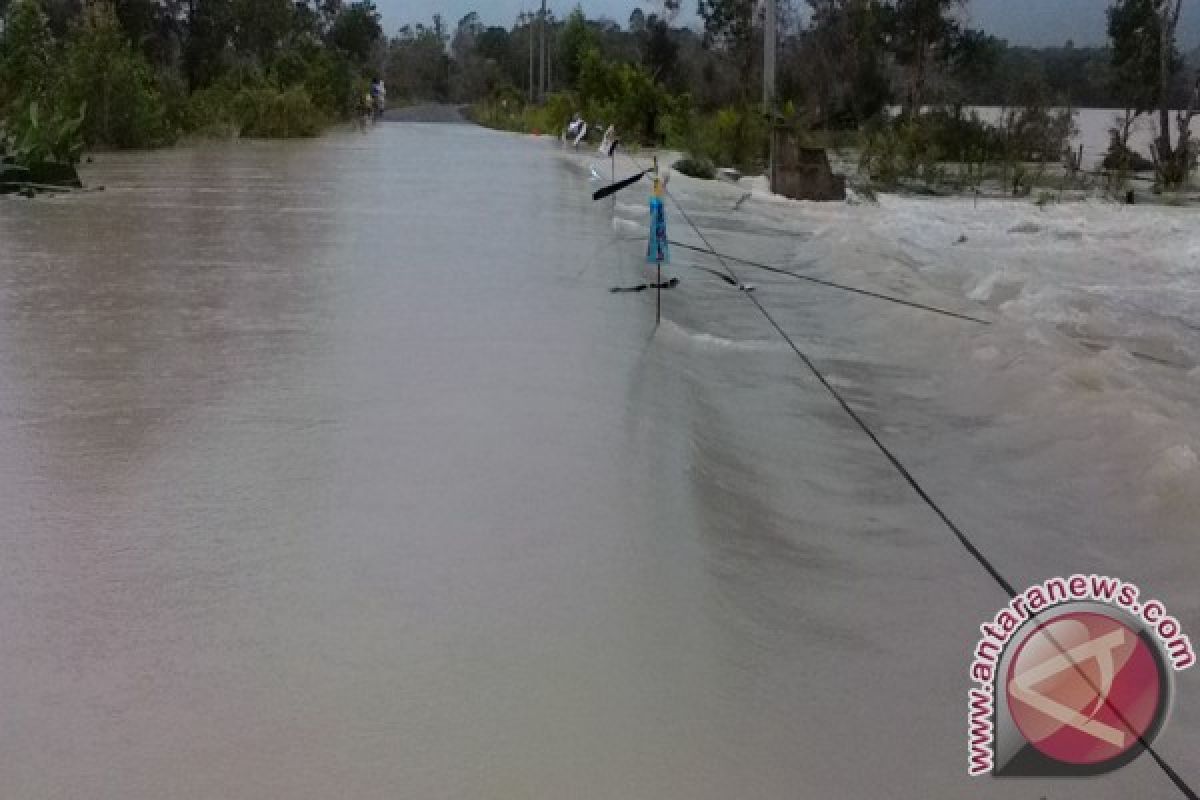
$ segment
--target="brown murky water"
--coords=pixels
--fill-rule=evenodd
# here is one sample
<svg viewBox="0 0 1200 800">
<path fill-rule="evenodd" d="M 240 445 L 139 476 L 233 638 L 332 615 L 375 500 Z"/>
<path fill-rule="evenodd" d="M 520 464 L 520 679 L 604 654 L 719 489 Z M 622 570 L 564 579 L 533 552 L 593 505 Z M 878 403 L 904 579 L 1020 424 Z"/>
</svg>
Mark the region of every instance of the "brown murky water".
<svg viewBox="0 0 1200 800">
<path fill-rule="evenodd" d="M 616 241 L 609 212 L 590 203 L 588 181 L 541 144 L 467 127 L 399 124 L 302 143 L 244 143 L 104 157 L 87 175 L 106 192 L 0 205 L 0 797 L 13 800 L 473 798 L 1116 797 L 1168 797 L 1172 788 L 1146 759 L 1112 778 L 1080 784 L 974 782 L 965 778 L 965 670 L 978 625 L 1005 599 L 814 384 L 743 297 L 696 272 L 667 301 L 667 324 L 655 333 L 650 296 L 610 296 L 608 287 L 641 279 L 637 243 Z M 826 330 L 851 314 L 845 302 L 782 285 L 760 289 L 824 348 L 840 344 Z M 1166 753 L 1196 773 L 1196 700 L 1182 708 Z M 873 403 L 867 375 L 856 400 Z"/>
</svg>

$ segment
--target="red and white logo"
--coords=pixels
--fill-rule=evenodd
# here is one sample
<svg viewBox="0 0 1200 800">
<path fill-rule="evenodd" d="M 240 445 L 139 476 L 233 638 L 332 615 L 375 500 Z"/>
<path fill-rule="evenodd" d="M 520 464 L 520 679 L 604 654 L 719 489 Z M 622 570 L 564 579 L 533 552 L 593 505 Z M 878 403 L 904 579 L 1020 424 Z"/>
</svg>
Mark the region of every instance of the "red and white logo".
<svg viewBox="0 0 1200 800">
<path fill-rule="evenodd" d="M 1156 648 L 1125 623 L 1108 614 L 1091 611 L 1067 611 L 1052 621 L 1037 626 L 1018 644 L 1004 679 L 1010 718 L 1026 742 L 1046 757 L 1064 765 L 1094 766 L 1114 761 L 1147 744 L 1165 710 L 1165 676 Z"/>
<path fill-rule="evenodd" d="M 1197 660 L 1189 638 L 1159 600 L 1144 600 L 1136 585 L 1094 574 L 1047 580 L 1017 595 L 980 630 L 982 634 L 971 665 L 972 686 L 968 699 L 968 770 L 971 775 L 1020 776 L 1080 776 L 1105 774 L 1127 765 L 1152 746 L 1165 724 L 1171 704 L 1174 673 L 1190 668 Z"/>
</svg>

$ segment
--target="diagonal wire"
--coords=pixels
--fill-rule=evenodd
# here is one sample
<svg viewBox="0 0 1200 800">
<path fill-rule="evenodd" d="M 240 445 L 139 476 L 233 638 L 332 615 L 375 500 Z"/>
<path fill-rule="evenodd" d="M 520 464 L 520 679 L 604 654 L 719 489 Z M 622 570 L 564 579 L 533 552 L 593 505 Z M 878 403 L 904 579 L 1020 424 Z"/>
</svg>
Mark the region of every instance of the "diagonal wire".
<svg viewBox="0 0 1200 800">
<path fill-rule="evenodd" d="M 1018 592 L 922 485 L 911 472 L 829 380 L 810 357 L 803 351 L 763 305 L 754 293 L 743 292 L 838 404 L 892 465 L 903 479 L 955 536 L 966 550 L 1010 598 L 1016 598 Z M 1113 705 L 1110 698 L 1104 696 L 1104 703 L 1118 718 L 1129 733 L 1133 734 L 1139 743 L 1187 800 L 1200 800 L 1199 796 L 1150 744 L 1143 735 L 1137 733 L 1121 711 Z M 672 201 L 687 223 L 739 286 L 742 282 L 725 257 L 718 253 L 676 197 L 664 186 L 664 192 Z M 1099 698 L 1103 694 L 1082 668 L 1048 632 L 1047 637 L 1066 658 Z M 636 164 L 636 160 L 628 156 Z"/>
</svg>

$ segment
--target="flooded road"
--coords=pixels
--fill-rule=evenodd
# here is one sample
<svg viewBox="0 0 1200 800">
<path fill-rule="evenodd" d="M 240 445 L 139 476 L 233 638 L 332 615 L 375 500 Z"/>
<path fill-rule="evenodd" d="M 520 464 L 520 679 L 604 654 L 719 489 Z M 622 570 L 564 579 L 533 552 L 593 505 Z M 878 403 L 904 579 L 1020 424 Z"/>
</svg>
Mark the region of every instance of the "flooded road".
<svg viewBox="0 0 1200 800">
<path fill-rule="evenodd" d="M 681 266 L 682 288 L 665 296 L 665 323 L 656 332 L 650 295 L 610 295 L 609 287 L 643 281 L 639 242 L 591 198 L 586 175 L 543 143 L 463 126 L 393 124 L 309 142 L 225 144 L 101 158 L 85 177 L 106 192 L 0 204 L 0 796 L 16 799 L 501 798 L 1099 798 L 1176 796 L 1149 758 L 1107 778 L 1081 782 L 969 780 L 966 776 L 966 672 L 979 627 L 1007 598 L 814 380 L 749 301 L 721 281 Z M 853 401 L 915 462 L 1015 585 L 1109 565 L 1115 575 L 1148 548 L 1094 502 L 1101 488 L 1080 487 L 1065 510 L 1022 479 L 1020 454 L 974 463 L 964 448 L 991 420 L 942 412 L 938 370 L 921 368 L 962 337 L 961 321 L 924 319 L 765 278 L 758 294 L 793 337 L 809 343 Z M 1195 544 L 1179 538 L 1124 571 L 1166 597 L 1185 624 L 1200 630 L 1194 586 Z M 1182 775 L 1200 780 L 1200 685 L 1187 673 L 1160 751 Z M 795 252 L 696 195 L 697 218 L 723 246 L 760 257 L 790 258 Z M 922 344 L 893 362 L 888 346 L 907 337 Z"/>
</svg>

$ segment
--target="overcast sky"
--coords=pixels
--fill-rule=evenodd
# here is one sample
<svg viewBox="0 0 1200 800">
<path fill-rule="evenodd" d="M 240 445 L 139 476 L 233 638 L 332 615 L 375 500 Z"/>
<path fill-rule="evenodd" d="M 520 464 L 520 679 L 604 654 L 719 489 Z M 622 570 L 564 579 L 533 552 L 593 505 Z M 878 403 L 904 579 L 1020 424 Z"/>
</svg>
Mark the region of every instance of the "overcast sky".
<svg viewBox="0 0 1200 800">
<path fill-rule="evenodd" d="M 1103 44 L 1105 37 L 1105 10 L 1110 0 L 969 0 L 970 24 L 1016 44 L 1053 45 L 1072 39 L 1078 44 Z M 485 24 L 511 27 L 520 10 L 540 4 L 540 0 L 375 0 L 384 16 L 385 29 L 391 34 L 405 22 L 427 20 L 439 10 L 452 26 L 469 11 L 478 11 Z M 589 17 L 607 16 L 625 25 L 632 9 L 639 6 L 649 10 L 657 5 L 656 0 L 583 0 L 582 7 Z M 1200 0 L 1185 0 L 1183 43 L 1188 50 L 1200 44 Z M 575 0 L 549 0 L 549 6 L 561 17 L 576 5 Z M 684 8 L 694 20 L 695 0 L 684 0 Z M 803 0 L 797 0 L 797 6 L 804 7 Z"/>
</svg>

